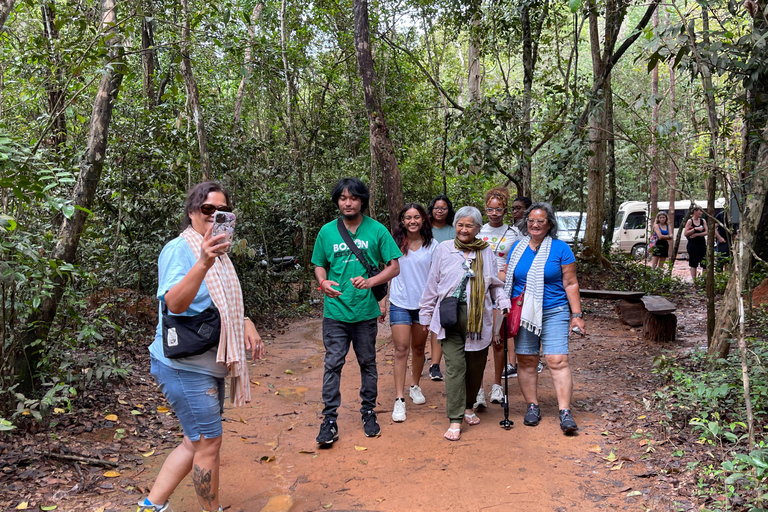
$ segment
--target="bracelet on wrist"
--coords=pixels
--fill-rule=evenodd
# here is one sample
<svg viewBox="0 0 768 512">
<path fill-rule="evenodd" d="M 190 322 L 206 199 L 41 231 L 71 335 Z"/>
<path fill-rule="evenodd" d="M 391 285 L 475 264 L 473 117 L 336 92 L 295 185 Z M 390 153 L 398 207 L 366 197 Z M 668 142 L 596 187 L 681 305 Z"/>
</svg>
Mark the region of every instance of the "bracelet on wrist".
<svg viewBox="0 0 768 512">
<path fill-rule="evenodd" d="M 319 285 L 318 290 L 321 291 L 322 291 L 322 287 L 323 283 L 328 279 L 321 279 Z"/>
<path fill-rule="evenodd" d="M 578 318 L 583 318 L 583 313 L 581 312 L 577 312 L 579 313 L 571 313 L 571 319 Z"/>
</svg>

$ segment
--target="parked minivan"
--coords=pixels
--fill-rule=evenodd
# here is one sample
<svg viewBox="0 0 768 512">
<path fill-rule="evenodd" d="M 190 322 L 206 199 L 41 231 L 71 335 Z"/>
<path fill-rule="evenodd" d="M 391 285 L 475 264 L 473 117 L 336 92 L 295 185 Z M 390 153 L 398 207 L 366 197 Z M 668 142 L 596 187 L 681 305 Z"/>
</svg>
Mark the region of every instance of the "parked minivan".
<svg viewBox="0 0 768 512">
<path fill-rule="evenodd" d="M 641 259 L 645 256 L 647 241 L 649 237 L 653 220 L 648 220 L 648 203 L 640 201 L 628 201 L 621 204 L 617 213 L 616 222 L 613 237 L 613 249 L 622 252 L 631 253 L 634 258 Z M 673 241 L 677 238 L 677 230 L 683 228 L 682 222 L 688 212 L 692 202 L 688 200 L 675 201 L 675 211 Z M 678 254 L 687 254 L 687 239 L 682 235 Z M 725 198 L 718 198 L 715 202 L 715 213 L 722 211 L 725 205 Z M 659 212 L 669 210 L 669 202 L 657 202 Z M 708 204 L 706 200 L 695 200 L 696 204 L 706 211 Z"/>
<path fill-rule="evenodd" d="M 555 214 L 558 225 L 558 233 L 557 238 L 567 243 L 572 246 L 577 242 L 583 241 L 586 228 L 586 213 L 576 212 L 563 212 L 557 211 Z M 579 228 L 578 234 L 576 233 L 577 225 Z M 578 222 L 581 215 L 581 223 Z"/>
</svg>

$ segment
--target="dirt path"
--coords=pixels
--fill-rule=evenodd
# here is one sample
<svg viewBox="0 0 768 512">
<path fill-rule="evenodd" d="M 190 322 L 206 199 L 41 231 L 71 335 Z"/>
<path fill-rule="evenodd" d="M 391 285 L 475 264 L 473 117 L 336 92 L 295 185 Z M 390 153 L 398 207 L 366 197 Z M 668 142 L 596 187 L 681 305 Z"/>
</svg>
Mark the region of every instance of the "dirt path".
<svg viewBox="0 0 768 512">
<path fill-rule="evenodd" d="M 460 442 L 452 443 L 442 439 L 446 427 L 444 383 L 421 379 L 427 403 L 416 407 L 408 398 L 406 423 L 391 422 L 394 388 L 392 374 L 393 353 L 387 326 L 380 329 L 378 352 L 379 374 L 378 416 L 382 429 L 381 438 L 365 438 L 359 414 L 359 370 L 351 350 L 342 375 L 342 405 L 339 411 L 340 440 L 328 449 L 319 449 L 314 441 L 321 421 L 322 342 L 320 318 L 295 323 L 268 343 L 268 358 L 251 366 L 253 401 L 249 408 L 227 409 L 222 457 L 222 502 L 228 511 L 286 511 L 297 512 L 331 510 L 419 511 L 424 510 L 467 511 L 503 511 L 666 510 L 668 500 L 653 490 L 658 481 L 635 477 L 647 471 L 641 462 L 642 450 L 629 455 L 628 444 L 637 448 L 633 435 L 649 426 L 642 420 L 643 398 L 649 390 L 652 359 L 665 347 L 642 342 L 639 331 L 619 324 L 609 303 L 585 300 L 590 336 L 571 342 L 571 363 L 575 378 L 574 413 L 581 430 L 570 438 L 560 433 L 554 392 L 548 369 L 540 375 L 540 397 L 543 419 L 539 427 L 523 427 L 524 404 L 515 378 L 510 381 L 510 418 L 516 423 L 510 432 L 498 427 L 504 413 L 497 404 L 480 413 L 481 424 L 464 428 Z M 175 511 L 198 511 L 191 481 L 187 478 L 171 499 Z M 149 486 L 169 450 L 159 451 L 149 459 L 143 485 Z M 701 333 L 681 322 L 681 336 L 695 339 Z M 492 366 L 488 363 L 484 387 L 490 391 Z"/>
</svg>

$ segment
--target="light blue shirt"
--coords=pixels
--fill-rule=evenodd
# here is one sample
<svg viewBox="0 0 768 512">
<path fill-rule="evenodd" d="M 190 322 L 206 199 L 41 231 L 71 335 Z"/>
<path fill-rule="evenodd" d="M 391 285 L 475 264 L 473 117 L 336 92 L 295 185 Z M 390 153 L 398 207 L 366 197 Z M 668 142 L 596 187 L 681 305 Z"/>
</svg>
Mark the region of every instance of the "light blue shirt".
<svg viewBox="0 0 768 512">
<path fill-rule="evenodd" d="M 186 240 L 180 236 L 165 245 L 158 259 L 158 284 L 157 297 L 160 301 L 158 322 L 154 340 L 149 349 L 152 356 L 169 367 L 206 374 L 221 378 L 225 377 L 228 373 L 227 367 L 216 363 L 217 346 L 205 353 L 187 358 L 169 359 L 163 355 L 162 334 L 162 308 L 166 292 L 182 280 L 198 260 Z M 180 316 L 194 316 L 209 307 L 212 303 L 205 281 L 203 281 L 192 303 Z M 168 314 L 174 315 L 168 310 Z"/>
</svg>

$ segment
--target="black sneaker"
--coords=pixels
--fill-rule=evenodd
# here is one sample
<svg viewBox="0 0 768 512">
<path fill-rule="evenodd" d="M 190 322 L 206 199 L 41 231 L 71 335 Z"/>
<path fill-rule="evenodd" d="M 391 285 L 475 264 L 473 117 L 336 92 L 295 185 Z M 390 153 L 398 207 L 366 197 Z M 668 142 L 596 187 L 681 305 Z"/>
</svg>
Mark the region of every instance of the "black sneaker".
<svg viewBox="0 0 768 512">
<path fill-rule="evenodd" d="M 338 427 L 337 422 L 328 418 L 325 418 L 320 428 L 320 430 L 316 440 L 317 443 L 323 445 L 330 445 L 339 439 L 338 432 Z"/>
<path fill-rule="evenodd" d="M 502 373 L 502 378 L 506 379 L 507 378 L 509 377 L 514 378 L 518 376 L 517 368 L 516 366 L 508 363 Z"/>
<path fill-rule="evenodd" d="M 429 369 L 429 376 L 431 380 L 436 381 L 441 381 L 443 380 L 443 376 L 440 370 L 440 368 L 439 364 L 432 364 Z"/>
<path fill-rule="evenodd" d="M 570 433 L 575 432 L 578 428 L 576 423 L 573 419 L 571 413 L 569 409 L 563 409 L 559 411 L 560 423 L 561 428 L 564 433 Z"/>
<path fill-rule="evenodd" d="M 376 413 L 372 410 L 368 410 L 362 414 L 362 419 L 364 430 L 365 435 L 368 437 L 377 437 L 381 435 L 381 431 L 379 424 L 378 425 Z"/>
<path fill-rule="evenodd" d="M 527 409 L 527 411 L 524 417 L 524 425 L 529 426 L 534 426 L 538 425 L 541 419 L 541 414 L 539 406 L 537 404 L 529 403 Z"/>
</svg>

